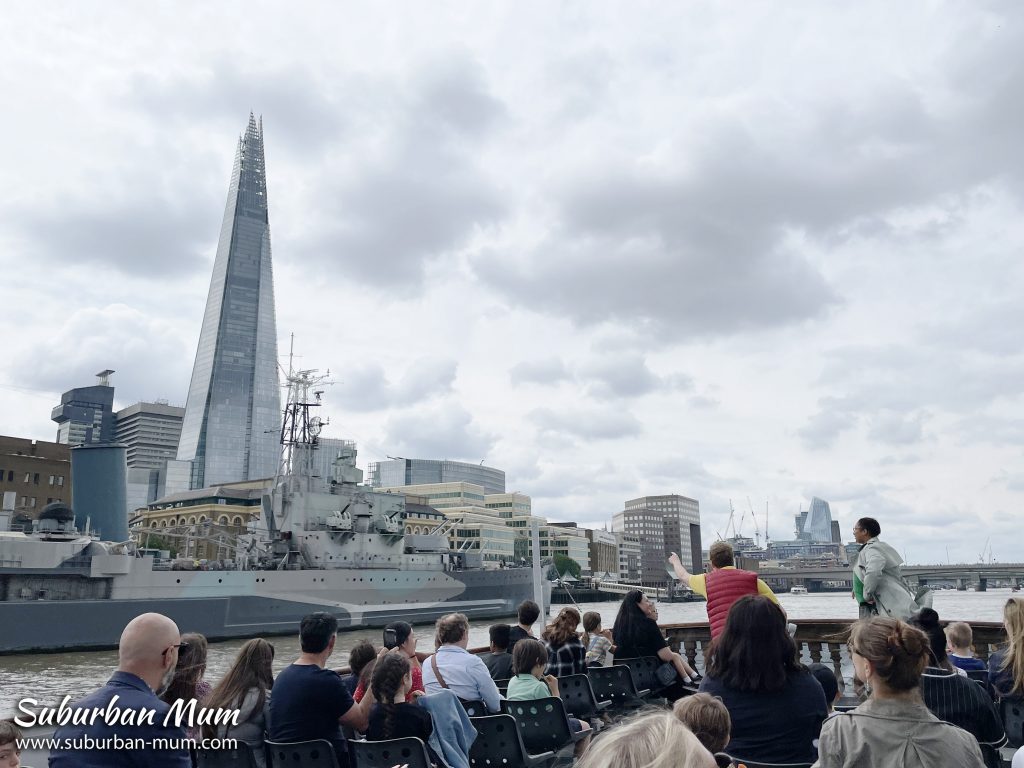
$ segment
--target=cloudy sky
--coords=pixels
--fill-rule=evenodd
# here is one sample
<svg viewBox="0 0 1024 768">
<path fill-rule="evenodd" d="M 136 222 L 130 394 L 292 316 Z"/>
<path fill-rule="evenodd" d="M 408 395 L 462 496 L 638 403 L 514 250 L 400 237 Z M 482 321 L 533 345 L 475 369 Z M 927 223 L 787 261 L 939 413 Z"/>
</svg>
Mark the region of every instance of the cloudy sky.
<svg viewBox="0 0 1024 768">
<path fill-rule="evenodd" d="M 280 350 L 293 332 L 301 366 L 331 369 L 328 436 L 357 439 L 361 464 L 390 455 L 482 461 L 507 471 L 509 489 L 530 494 L 540 515 L 598 527 L 633 496 L 677 492 L 700 499 L 706 538 L 725 528 L 730 498 L 739 512 L 754 507 L 774 538 L 792 537 L 792 516 L 815 495 L 828 499 L 847 534 L 857 516 L 872 515 L 912 562 L 976 561 L 987 543 L 998 560 L 1024 561 L 1024 351 L 1024 216 L 1024 6 L 1014 2 L 804 3 L 247 3 L 70 2 L 8 6 L 0 33 L 0 258 L 4 296 L 0 432 L 53 440 L 49 411 L 65 388 L 90 384 L 96 370 L 114 368 L 118 407 L 146 398 L 185 402 L 236 142 L 252 109 L 265 123 Z"/>
</svg>

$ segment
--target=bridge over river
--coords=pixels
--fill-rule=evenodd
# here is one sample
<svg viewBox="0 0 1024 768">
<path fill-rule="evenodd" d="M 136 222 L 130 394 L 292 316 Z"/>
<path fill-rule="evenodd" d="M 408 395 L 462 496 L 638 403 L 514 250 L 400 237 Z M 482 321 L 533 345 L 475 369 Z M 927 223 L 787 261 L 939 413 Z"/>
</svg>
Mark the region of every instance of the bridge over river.
<svg viewBox="0 0 1024 768">
<path fill-rule="evenodd" d="M 971 587 L 979 591 L 985 591 L 991 582 L 1007 585 L 1024 586 L 1024 563 L 981 563 L 971 564 L 904 565 L 902 571 L 905 578 L 913 585 L 949 585 L 961 590 Z M 847 567 L 832 568 L 763 568 L 758 571 L 759 576 L 774 589 L 787 590 L 793 586 L 801 585 L 807 587 L 809 591 L 851 589 L 851 569 Z"/>
</svg>

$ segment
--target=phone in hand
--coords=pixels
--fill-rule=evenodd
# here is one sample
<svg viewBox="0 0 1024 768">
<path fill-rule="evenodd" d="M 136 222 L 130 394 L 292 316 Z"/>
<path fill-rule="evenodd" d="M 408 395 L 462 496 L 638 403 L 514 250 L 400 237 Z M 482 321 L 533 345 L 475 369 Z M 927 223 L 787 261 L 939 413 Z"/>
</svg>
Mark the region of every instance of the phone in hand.
<svg viewBox="0 0 1024 768">
<path fill-rule="evenodd" d="M 396 630 L 389 628 L 384 630 L 384 644 L 387 649 L 394 649 L 398 644 Z"/>
</svg>

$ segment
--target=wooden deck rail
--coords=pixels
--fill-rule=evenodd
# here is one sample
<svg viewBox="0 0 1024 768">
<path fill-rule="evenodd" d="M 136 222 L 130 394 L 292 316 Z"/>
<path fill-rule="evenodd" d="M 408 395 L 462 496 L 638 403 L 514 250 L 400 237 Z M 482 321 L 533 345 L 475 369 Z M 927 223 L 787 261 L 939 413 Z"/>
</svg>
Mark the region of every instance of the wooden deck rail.
<svg viewBox="0 0 1024 768">
<path fill-rule="evenodd" d="M 831 663 L 837 676 L 842 679 L 842 666 L 850 664 L 849 654 L 846 646 L 852 621 L 845 619 L 796 619 L 791 621 L 797 625 L 795 639 L 803 657 L 809 657 L 813 663 Z M 696 667 L 698 658 L 702 667 L 707 649 L 710 644 L 710 629 L 707 623 L 692 622 L 660 625 L 674 650 L 684 656 L 690 665 Z M 973 631 L 976 656 L 986 662 L 989 656 L 1001 644 L 1006 642 L 1005 628 L 998 622 L 970 622 Z"/>
</svg>

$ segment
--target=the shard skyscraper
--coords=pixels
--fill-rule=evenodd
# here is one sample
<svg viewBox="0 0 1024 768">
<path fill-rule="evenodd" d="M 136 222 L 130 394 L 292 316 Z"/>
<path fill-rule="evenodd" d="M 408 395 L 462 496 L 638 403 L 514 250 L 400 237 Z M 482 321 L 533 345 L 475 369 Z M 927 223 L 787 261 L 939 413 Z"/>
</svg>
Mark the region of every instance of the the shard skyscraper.
<svg viewBox="0 0 1024 768">
<path fill-rule="evenodd" d="M 272 266 L 262 122 L 250 115 L 248 127 L 239 140 L 187 402 L 177 457 L 178 483 L 173 483 L 169 474 L 169 486 L 183 483 L 182 470 L 188 468 L 190 488 L 274 476 L 278 466 L 281 415 Z"/>
</svg>

